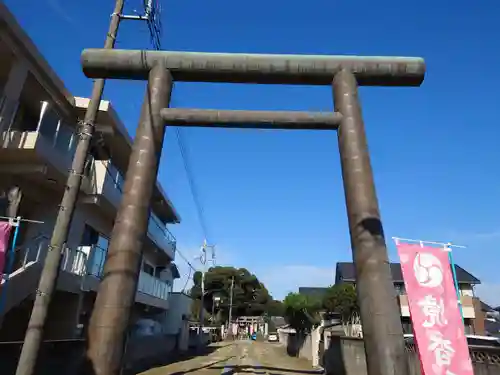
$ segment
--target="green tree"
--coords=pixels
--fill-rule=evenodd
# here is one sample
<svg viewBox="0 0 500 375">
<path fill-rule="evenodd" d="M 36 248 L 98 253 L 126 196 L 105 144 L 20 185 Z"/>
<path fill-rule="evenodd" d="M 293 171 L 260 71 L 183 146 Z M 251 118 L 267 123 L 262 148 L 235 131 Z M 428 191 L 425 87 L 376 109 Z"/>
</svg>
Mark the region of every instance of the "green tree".
<svg viewBox="0 0 500 375">
<path fill-rule="evenodd" d="M 285 314 L 285 307 L 282 301 L 276 300 L 272 299 L 274 300 L 269 301 L 266 312 L 268 316 L 284 316 Z"/>
<path fill-rule="evenodd" d="M 309 332 L 313 327 L 319 323 L 320 319 L 319 313 L 322 309 L 322 302 L 320 298 L 305 295 L 297 293 L 289 293 L 285 298 L 283 302 L 285 313 L 284 312 L 285 318 L 288 324 L 299 332 Z"/>
<path fill-rule="evenodd" d="M 326 291 L 323 297 L 323 302 L 322 304 L 325 311 L 330 314 L 339 314 L 343 322 L 347 322 L 353 315 L 359 312 L 356 290 L 352 284 L 343 283 L 331 286 Z"/>
<path fill-rule="evenodd" d="M 232 317 L 245 316 L 259 316 L 264 314 L 268 308 L 268 304 L 273 300 L 268 291 L 255 275 L 250 273 L 247 269 L 243 268 L 225 267 L 217 266 L 209 269 L 205 274 L 205 283 L 204 306 L 207 311 L 211 312 L 213 307 L 216 316 L 220 317 L 220 320 L 224 321 L 228 319 L 229 311 L 231 283 L 234 278 Z M 202 292 L 201 287 L 201 281 L 202 275 L 199 271 L 194 274 L 193 278 L 194 284 L 191 290 L 191 296 L 195 299 L 200 300 Z M 214 303 L 214 297 L 220 297 L 219 303 Z"/>
</svg>

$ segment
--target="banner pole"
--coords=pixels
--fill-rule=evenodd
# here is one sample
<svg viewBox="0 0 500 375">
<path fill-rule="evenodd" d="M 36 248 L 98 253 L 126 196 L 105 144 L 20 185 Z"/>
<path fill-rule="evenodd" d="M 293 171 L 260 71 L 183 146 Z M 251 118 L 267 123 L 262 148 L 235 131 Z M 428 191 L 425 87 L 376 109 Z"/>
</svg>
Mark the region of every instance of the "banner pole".
<svg viewBox="0 0 500 375">
<path fill-rule="evenodd" d="M 6 301 L 6 294 L 7 286 L 14 263 L 15 251 L 16 244 L 20 227 L 21 217 L 17 217 L 18 218 L 9 220 L 11 226 L 15 226 L 15 230 L 13 236 L 13 238 L 10 250 L 7 256 L 8 263 L 4 271 L 2 277 L 4 281 L 3 286 L 0 291 L 0 314 L 4 308 Z M 0 329 L 3 322 L 3 317 L 4 316 L 0 315 Z"/>
<path fill-rule="evenodd" d="M 445 249 L 448 253 L 448 257 L 452 271 L 453 279 L 456 293 L 457 297 L 457 301 L 459 308 L 462 320 L 462 322 L 465 327 L 465 322 L 463 313 L 463 309 L 461 299 L 459 286 L 457 277 L 456 273 L 456 269 L 452 253 L 451 244 L 449 243 L 445 245 Z"/>
</svg>

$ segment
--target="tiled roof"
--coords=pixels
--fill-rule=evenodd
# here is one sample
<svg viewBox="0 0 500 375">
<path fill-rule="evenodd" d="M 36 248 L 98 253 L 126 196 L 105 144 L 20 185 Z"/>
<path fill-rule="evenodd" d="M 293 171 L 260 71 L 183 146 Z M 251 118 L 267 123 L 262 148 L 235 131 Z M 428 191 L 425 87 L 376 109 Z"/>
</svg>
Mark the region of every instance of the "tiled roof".
<svg viewBox="0 0 500 375">
<path fill-rule="evenodd" d="M 351 281 L 356 281 L 356 273 L 354 265 L 352 262 L 338 262 L 336 269 L 336 280 Z M 481 284 L 480 280 L 456 264 L 455 266 L 457 277 L 457 282 L 465 284 Z M 403 278 L 400 263 L 391 263 L 390 265 L 392 276 L 394 282 L 403 282 Z"/>
<path fill-rule="evenodd" d="M 485 330 L 486 330 L 488 334 L 496 336 L 500 335 L 500 322 L 496 321 L 489 320 L 485 320 Z"/>
<path fill-rule="evenodd" d="M 280 316 L 272 316 L 270 319 L 272 320 L 276 327 L 283 327 L 287 325 L 285 318 Z"/>
<path fill-rule="evenodd" d="M 482 311 L 488 312 L 493 311 L 495 310 L 492 307 L 481 300 L 480 301 Z"/>
</svg>

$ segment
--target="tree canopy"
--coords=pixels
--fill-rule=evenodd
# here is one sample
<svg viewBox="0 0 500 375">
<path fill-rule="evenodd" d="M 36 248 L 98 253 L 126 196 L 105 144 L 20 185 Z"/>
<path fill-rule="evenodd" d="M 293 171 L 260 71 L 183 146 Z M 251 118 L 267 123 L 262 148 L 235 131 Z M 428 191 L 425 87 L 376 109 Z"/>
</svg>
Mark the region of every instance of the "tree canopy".
<svg viewBox="0 0 500 375">
<path fill-rule="evenodd" d="M 359 311 L 357 300 L 356 288 L 351 284 L 344 283 L 332 286 L 327 289 L 323 298 L 323 307 L 328 314 L 338 314 L 343 322 L 347 321 L 355 314 Z"/>
<path fill-rule="evenodd" d="M 211 267 L 205 274 L 205 282 L 204 307 L 206 311 L 211 312 L 213 307 L 215 315 L 222 321 L 227 320 L 229 315 L 230 295 L 231 283 L 234 278 L 233 297 L 233 305 L 232 314 L 233 318 L 240 316 L 255 316 L 270 315 L 280 311 L 281 306 L 279 301 L 274 301 L 266 288 L 259 280 L 256 276 L 244 268 L 224 267 L 219 266 Z M 202 292 L 201 287 L 201 283 L 202 273 L 199 271 L 194 274 L 193 278 L 194 284 L 191 290 L 191 295 L 195 300 L 200 300 Z"/>
<path fill-rule="evenodd" d="M 322 303 L 321 299 L 315 296 L 310 296 L 298 293 L 289 293 L 285 298 L 283 302 L 284 306 L 286 322 L 292 327 L 301 332 L 306 332 L 310 331 L 312 327 L 319 323 L 320 319 L 319 314 L 322 308 Z"/>
<path fill-rule="evenodd" d="M 328 287 L 322 296 L 312 296 L 296 293 L 289 293 L 286 297 L 284 301 L 285 318 L 290 325 L 298 331 L 309 331 L 320 322 L 320 317 L 321 313 L 328 315 L 335 315 L 339 316 L 343 323 L 347 322 L 352 316 L 358 312 L 358 307 L 355 287 L 350 284 L 339 284 Z"/>
</svg>

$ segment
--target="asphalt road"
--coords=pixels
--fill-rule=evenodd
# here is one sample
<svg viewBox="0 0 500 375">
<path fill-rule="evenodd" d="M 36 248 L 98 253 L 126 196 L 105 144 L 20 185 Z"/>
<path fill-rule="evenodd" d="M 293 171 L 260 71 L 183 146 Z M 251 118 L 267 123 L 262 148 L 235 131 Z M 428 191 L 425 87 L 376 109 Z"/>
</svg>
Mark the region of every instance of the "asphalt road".
<svg viewBox="0 0 500 375">
<path fill-rule="evenodd" d="M 286 353 L 286 349 L 278 343 L 258 342 L 243 340 L 242 341 L 226 342 L 211 345 L 208 349 L 206 354 L 185 358 L 173 363 L 163 366 L 156 367 L 141 373 L 143 375 L 182 375 L 186 374 L 193 375 L 235 375 L 239 374 L 278 375 L 309 374 L 320 374 L 323 372 L 313 369 L 309 361 L 302 359 L 289 357 Z"/>
</svg>

